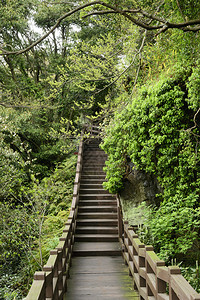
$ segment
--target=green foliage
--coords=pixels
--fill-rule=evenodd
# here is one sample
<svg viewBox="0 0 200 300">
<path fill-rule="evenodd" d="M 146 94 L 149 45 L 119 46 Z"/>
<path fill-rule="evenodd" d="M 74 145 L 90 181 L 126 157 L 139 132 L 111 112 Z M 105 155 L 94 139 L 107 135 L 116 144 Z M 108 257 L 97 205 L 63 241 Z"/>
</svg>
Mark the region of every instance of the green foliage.
<svg viewBox="0 0 200 300">
<path fill-rule="evenodd" d="M 196 261 L 196 266 L 182 266 L 182 264 L 179 264 L 180 269 L 182 274 L 185 278 L 199 294 L 200 292 L 200 269 L 198 263 L 198 261 Z"/>
<path fill-rule="evenodd" d="M 3 299 L 19 299 L 27 294 L 34 272 L 42 267 L 48 259 L 49 251 L 57 246 L 64 224 L 67 219 L 72 198 L 72 191 L 75 172 L 75 166 L 77 157 L 74 155 L 69 157 L 62 163 L 58 164 L 53 173 L 48 177 L 44 178 L 40 181 L 31 173 L 31 180 L 28 186 L 24 185 L 24 181 L 19 182 L 19 187 L 17 193 L 16 186 L 12 189 L 15 191 L 15 202 L 21 204 L 17 206 L 7 202 L 0 204 L 0 212 L 3 217 L 0 222 L 0 273 L 1 277 L 0 284 L 0 298 Z M 13 197 L 13 193 L 10 195 Z"/>
<path fill-rule="evenodd" d="M 133 161 L 136 167 L 157 176 L 164 193 L 156 200 L 159 207 L 151 209 L 147 218 L 151 228 L 146 230 L 145 237 L 155 241 L 155 246 L 163 257 L 170 260 L 170 255 L 177 256 L 188 251 L 197 241 L 197 234 L 199 227 L 198 199 L 199 195 L 199 139 L 198 114 L 194 117 L 199 108 L 199 46 L 197 34 L 180 32 L 180 30 L 168 31 L 155 37 L 151 31 L 147 34 L 143 51 L 138 53 L 145 32 L 137 28 L 122 16 L 116 14 L 95 16 L 80 20 L 80 17 L 92 10 L 90 6 L 85 12 L 80 12 L 62 21 L 56 31 L 39 45 L 23 55 L 3 56 L 0 62 L 0 92 L 2 109 L 0 111 L 0 208 L 2 216 L 0 231 L 0 299 L 20 299 L 27 293 L 34 271 L 46 261 L 50 249 L 55 247 L 70 207 L 76 157 L 72 155 L 79 139 L 80 129 L 86 118 L 104 120 L 106 125 L 103 148 L 110 156 L 105 168 L 108 181 L 103 185 L 113 193 L 123 188 L 123 179 L 127 172 L 127 159 Z M 1 24 L 0 39 L 2 47 L 9 51 L 23 48 L 39 37 L 32 23 L 37 24 L 41 32 L 53 26 L 58 18 L 68 11 L 87 1 L 69 1 L 65 2 L 11 0 L 0 2 L 0 20 Z M 143 9 L 174 22 L 197 18 L 199 13 L 199 1 L 185 1 L 168 0 L 163 2 L 150 0 L 142 0 L 139 4 Z M 120 9 L 138 8 L 138 2 L 134 0 L 114 1 Z M 103 9 L 98 4 L 95 9 Z M 113 0 L 106 1 L 113 5 Z"/>
<path fill-rule="evenodd" d="M 26 17 L 31 14 L 30 13 L 30 9 L 33 8 L 34 1 L 24 1 L 26 0 L 16 1 L 11 0 L 9 1 L 1 1 L 0 8 L 0 21 L 2 28 L 7 29 L 17 29 L 15 28 L 22 30 L 26 29 L 27 25 L 27 21 Z"/>
<path fill-rule="evenodd" d="M 194 132 L 189 130 L 193 124 L 193 117 L 196 111 L 191 109 L 192 105 L 188 106 L 187 97 L 188 93 L 186 86 L 188 79 L 187 70 L 182 72 L 178 71 L 173 77 L 165 78 L 139 89 L 136 96 L 133 101 L 121 110 L 115 113 L 115 117 L 105 129 L 104 140 L 102 147 L 108 154 L 108 160 L 105 168 L 107 181 L 103 185 L 114 193 L 118 192 L 123 183 L 123 179 L 126 174 L 126 159 L 129 157 L 134 164 L 135 168 L 145 171 L 150 174 L 154 174 L 163 190 L 162 195 L 158 195 L 157 202 L 159 206 L 152 210 L 151 215 L 147 221 L 151 238 L 157 251 L 167 261 L 174 257 L 179 257 L 184 254 L 188 253 L 197 241 L 200 224 L 198 201 L 199 201 L 199 143 L 197 133 L 199 136 L 199 128 L 193 128 Z M 200 253 L 194 251 L 193 256 L 196 260 Z M 195 70 L 189 78 L 193 77 L 197 71 Z M 197 104 L 190 98 L 191 103 Z"/>
<path fill-rule="evenodd" d="M 196 67 L 198 68 L 194 68 L 192 73 L 188 80 L 187 84 L 188 92 L 188 100 L 189 104 L 192 109 L 196 110 L 199 108 L 200 100 L 200 67 Z"/>
</svg>

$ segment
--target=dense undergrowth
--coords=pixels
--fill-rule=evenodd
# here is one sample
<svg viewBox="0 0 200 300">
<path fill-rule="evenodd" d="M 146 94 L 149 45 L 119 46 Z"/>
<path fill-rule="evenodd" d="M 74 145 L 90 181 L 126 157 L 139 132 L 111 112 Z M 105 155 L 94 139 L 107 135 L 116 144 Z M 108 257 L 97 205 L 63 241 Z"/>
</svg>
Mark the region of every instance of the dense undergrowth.
<svg viewBox="0 0 200 300">
<path fill-rule="evenodd" d="M 199 199 L 199 128 L 194 126 L 193 117 L 196 111 L 189 103 L 188 95 L 193 87 L 192 85 L 187 89 L 191 74 L 183 82 L 184 71 L 177 76 L 161 79 L 156 83 L 144 86 L 138 91 L 137 97 L 120 112 L 117 112 L 115 116 L 106 129 L 103 148 L 108 153 L 109 157 L 105 168 L 108 181 L 105 185 L 111 192 L 115 193 L 123 187 L 123 179 L 126 169 L 127 158 L 131 159 L 137 169 L 144 170 L 148 173 L 154 174 L 163 190 L 163 194 L 157 195 L 157 207 L 154 211 L 150 226 L 155 240 L 154 244 L 163 256 L 168 257 L 183 253 L 190 249 L 198 235 L 199 225 L 199 209 L 198 205 Z"/>
<path fill-rule="evenodd" d="M 143 241 L 148 244 L 153 244 L 156 252 L 169 264 L 174 261 L 182 267 L 185 276 L 197 290 L 200 290 L 199 280 L 200 276 L 198 264 L 200 252 L 199 248 L 200 214 L 199 202 L 200 188 L 200 121 L 199 112 L 200 100 L 199 79 L 200 72 L 198 56 L 189 56 L 189 49 L 191 45 L 187 44 L 187 52 L 183 47 L 178 50 L 176 45 L 174 49 L 164 49 L 165 42 L 160 40 L 159 49 L 156 45 L 152 47 L 152 52 L 157 54 L 157 66 L 151 64 L 151 75 L 149 66 L 148 73 L 141 78 L 134 92 L 130 96 L 130 91 L 122 93 L 118 99 L 118 108 L 111 119 L 104 126 L 104 130 L 102 147 L 108 155 L 105 169 L 107 180 L 103 185 L 113 193 L 118 193 L 123 187 L 123 183 L 126 178 L 129 162 L 133 162 L 135 170 L 141 170 L 155 177 L 162 192 L 156 195 L 155 203 L 150 206 L 142 205 L 141 210 L 141 215 L 143 226 L 140 230 L 140 234 Z M 166 64 L 163 56 L 158 56 L 161 48 L 170 59 Z M 198 46 L 193 38 L 193 51 L 198 50 Z M 190 40 L 190 35 L 182 43 Z M 175 60 L 174 51 L 177 51 Z M 171 39 L 175 38 L 172 33 Z"/>
<path fill-rule="evenodd" d="M 47 260 L 49 256 L 49 252 L 58 244 L 65 221 L 66 222 L 71 204 L 76 161 L 78 157 L 73 153 L 76 149 L 76 140 L 63 140 L 57 136 L 53 138 L 50 128 L 56 126 L 47 122 L 41 127 L 41 115 L 24 112 L 20 114 L 11 109 L 7 110 L 1 109 L 1 115 L 0 132 L 1 136 L 0 149 L 0 162 L 1 170 L 0 185 L 1 189 L 0 196 L 0 241 L 0 299 L 21 299 L 27 294 L 33 279 L 34 272 L 40 270 Z M 34 117 L 34 123 L 30 123 Z M 37 115 L 38 120 L 35 119 Z"/>
<path fill-rule="evenodd" d="M 114 193 L 123 188 L 123 182 L 128 171 L 127 162 L 131 162 L 137 169 L 156 177 L 161 192 L 154 201 L 156 205 L 149 207 L 142 206 L 143 222 L 141 236 L 145 242 L 154 244 L 156 251 L 169 263 L 177 261 L 184 269 L 185 277 L 193 282 L 194 287 L 199 289 L 199 231 L 200 225 L 199 194 L 200 82 L 199 52 L 200 54 L 199 32 L 184 32 L 181 28 L 167 31 L 149 31 L 137 26 L 122 15 L 105 13 L 84 18 L 87 13 L 103 9 L 98 5 L 80 11 L 59 23 L 56 30 L 30 50 L 19 55 L 9 55 L 8 52 L 25 48 L 34 41 L 38 40 L 39 31 L 45 33 L 52 28 L 60 17 L 88 1 L 62 1 L 58 3 L 50 0 L 45 1 L 11 0 L 0 2 L 0 44 L 6 52 L 0 59 L 0 211 L 1 217 L 0 222 L 0 299 L 20 299 L 26 295 L 32 281 L 34 270 L 40 270 L 47 258 L 49 250 L 55 247 L 70 207 L 76 157 L 74 156 L 80 135 L 80 129 L 85 122 L 93 119 L 104 124 L 103 148 L 109 155 L 106 170 L 108 182 L 104 186 Z M 137 1 L 131 0 L 117 1 L 105 0 L 119 9 L 141 9 L 160 18 L 175 23 L 199 18 L 200 1 L 196 0 L 147 0 Z M 151 20 L 144 15 L 140 15 L 142 22 L 156 26 L 158 20 Z"/>
</svg>

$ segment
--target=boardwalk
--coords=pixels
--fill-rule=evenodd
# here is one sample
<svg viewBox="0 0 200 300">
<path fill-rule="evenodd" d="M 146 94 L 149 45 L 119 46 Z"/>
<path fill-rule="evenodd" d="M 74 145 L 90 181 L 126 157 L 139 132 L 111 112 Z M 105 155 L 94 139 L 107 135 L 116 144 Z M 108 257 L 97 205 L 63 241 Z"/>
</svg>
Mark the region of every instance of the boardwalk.
<svg viewBox="0 0 200 300">
<path fill-rule="evenodd" d="M 64 300 L 108 300 L 120 300 L 131 299 L 138 300 L 139 298 L 137 293 L 133 289 L 133 283 L 132 279 L 128 274 L 128 269 L 123 263 L 122 257 L 118 256 L 117 257 L 107 256 L 99 256 L 95 257 L 77 257 L 72 260 L 73 265 L 70 272 L 70 278 L 68 281 L 68 293 L 65 295 Z"/>
<path fill-rule="evenodd" d="M 92 139 L 89 144 L 85 145 L 83 153 L 83 142 L 80 143 L 76 172 L 71 210 L 58 245 L 55 249 L 50 251 L 50 255 L 47 264 L 43 267 L 43 271 L 35 272 L 34 281 L 25 300 L 82 300 L 99 299 L 106 300 L 113 299 L 124 300 L 128 299 L 153 300 L 200 300 L 200 296 L 183 277 L 179 266 L 165 266 L 165 262 L 158 257 L 154 251 L 152 246 L 142 243 L 133 229 L 124 219 L 119 197 L 115 198 L 102 188 L 102 183 L 105 179 L 103 168 L 106 156 L 98 147 L 98 140 Z M 132 282 L 139 294 L 133 290 Z M 128 267 L 124 265 L 124 260 Z"/>
<path fill-rule="evenodd" d="M 79 205 L 75 238 L 75 242 L 73 250 L 72 266 L 70 270 L 70 277 L 68 281 L 68 290 L 63 300 L 83 300 L 114 299 L 118 300 L 133 299 L 139 299 L 137 292 L 134 291 L 132 279 L 128 276 L 128 268 L 125 266 L 122 258 L 120 245 L 118 239 L 117 203 L 116 198 L 111 195 L 102 189 L 102 183 L 105 179 L 103 168 L 106 156 L 99 148 L 98 141 L 94 139 L 89 144 L 85 146 L 83 165 L 80 188 Z"/>
</svg>

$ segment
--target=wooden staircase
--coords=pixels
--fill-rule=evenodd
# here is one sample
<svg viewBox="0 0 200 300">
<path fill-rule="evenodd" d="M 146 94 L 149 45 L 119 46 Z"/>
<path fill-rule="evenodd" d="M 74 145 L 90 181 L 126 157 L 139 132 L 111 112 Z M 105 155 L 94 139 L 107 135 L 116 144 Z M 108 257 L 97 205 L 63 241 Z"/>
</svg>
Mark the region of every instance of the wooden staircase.
<svg viewBox="0 0 200 300">
<path fill-rule="evenodd" d="M 178 266 L 165 266 L 165 262 L 159 259 L 151 245 L 146 245 L 141 242 L 134 230 L 123 217 L 120 199 L 116 200 L 114 196 L 103 190 L 102 183 L 105 179 L 103 168 L 106 156 L 99 148 L 99 134 L 97 126 L 91 133 L 96 135 L 83 147 L 85 140 L 81 139 L 79 149 L 71 210 L 62 235 L 56 248 L 50 251 L 50 256 L 42 271 L 35 272 L 33 283 L 25 300 L 123 300 L 129 299 L 154 300 L 200 300 L 200 296 L 183 277 Z"/>
<path fill-rule="evenodd" d="M 138 293 L 134 291 L 132 281 L 128 274 L 128 270 L 123 261 L 121 247 L 119 242 L 118 225 L 117 202 L 116 197 L 103 189 L 102 184 L 105 179 L 105 174 L 103 170 L 106 157 L 105 153 L 99 149 L 99 139 L 92 138 L 89 143 L 84 145 L 83 160 L 83 166 L 81 174 L 78 207 L 76 222 L 75 236 L 72 255 L 72 266 L 70 269 L 70 277 L 68 280 L 68 290 L 64 297 L 64 300 L 92 300 L 96 299 L 109 300 L 114 299 L 118 300 L 133 299 L 138 299 Z"/>
<path fill-rule="evenodd" d="M 95 256 L 104 255 L 121 256 L 121 250 L 118 241 L 118 231 L 117 208 L 117 202 L 116 197 L 104 190 L 102 186 L 102 182 L 105 181 L 105 174 L 103 171 L 103 167 L 105 163 L 106 156 L 103 151 L 99 149 L 99 139 L 92 139 L 89 144 L 85 145 L 85 149 L 83 159 L 83 167 L 80 185 L 79 202 L 79 206 L 77 218 L 77 224 L 75 238 L 75 243 L 73 251 L 73 256 Z"/>
</svg>

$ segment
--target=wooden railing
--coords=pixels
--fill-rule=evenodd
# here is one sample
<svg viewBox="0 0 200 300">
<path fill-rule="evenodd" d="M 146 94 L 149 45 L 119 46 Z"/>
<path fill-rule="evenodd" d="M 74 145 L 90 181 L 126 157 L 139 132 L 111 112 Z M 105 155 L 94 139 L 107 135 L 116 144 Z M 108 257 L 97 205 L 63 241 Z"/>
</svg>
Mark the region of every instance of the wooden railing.
<svg viewBox="0 0 200 300">
<path fill-rule="evenodd" d="M 77 163 L 75 179 L 74 187 L 72 204 L 71 209 L 69 216 L 58 245 L 55 249 L 50 251 L 50 255 L 46 265 L 43 267 L 43 271 L 37 272 L 34 274 L 34 278 L 33 283 L 27 296 L 24 300 L 44 300 L 48 299 L 55 300 L 59 300 L 63 299 L 63 295 L 67 290 L 67 281 L 69 277 L 69 270 L 71 263 L 71 259 L 74 241 L 74 238 L 76 226 L 76 218 L 77 214 L 79 197 L 80 179 L 82 167 L 83 153 L 83 133 L 82 131 L 81 139 L 79 147 Z"/>
<path fill-rule="evenodd" d="M 200 300 L 200 295 L 191 286 L 181 274 L 180 268 L 176 266 L 165 266 L 165 262 L 159 258 L 153 250 L 154 247 L 143 244 L 138 237 L 133 228 L 129 226 L 128 221 L 123 221 L 121 205 L 120 202 L 119 197 L 117 197 L 118 203 L 119 231 L 120 241 L 122 246 L 124 259 L 129 269 L 129 274 L 133 277 L 134 287 L 139 293 L 141 300 L 179 300 Z"/>
<path fill-rule="evenodd" d="M 125 262 L 128 266 L 129 270 L 129 274 L 133 277 L 134 287 L 138 290 L 141 300 L 200 300 L 200 296 L 190 285 L 181 274 L 179 267 L 175 266 L 165 266 L 165 262 L 159 258 L 153 250 L 153 247 L 144 245 L 139 239 L 133 228 L 128 225 L 128 222 L 123 220 L 123 214 L 119 197 L 117 197 L 118 211 L 118 220 L 119 238 L 123 251 L 123 255 Z M 67 281 L 69 277 L 69 270 L 71 263 L 71 259 L 73 247 L 79 198 L 80 181 L 83 157 L 83 132 L 82 134 L 78 154 L 75 180 L 71 210 L 69 216 L 58 245 L 54 250 L 50 251 L 50 256 L 43 270 L 34 274 L 34 281 L 28 294 L 25 300 L 44 300 L 48 299 L 55 300 L 62 300 L 64 294 L 67 290 Z"/>
</svg>

